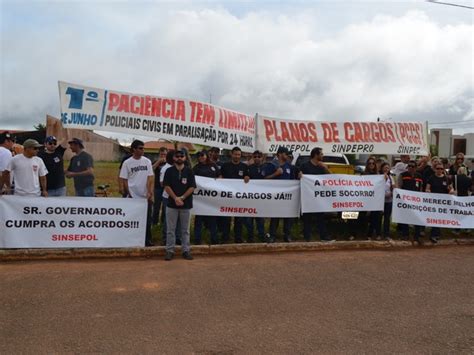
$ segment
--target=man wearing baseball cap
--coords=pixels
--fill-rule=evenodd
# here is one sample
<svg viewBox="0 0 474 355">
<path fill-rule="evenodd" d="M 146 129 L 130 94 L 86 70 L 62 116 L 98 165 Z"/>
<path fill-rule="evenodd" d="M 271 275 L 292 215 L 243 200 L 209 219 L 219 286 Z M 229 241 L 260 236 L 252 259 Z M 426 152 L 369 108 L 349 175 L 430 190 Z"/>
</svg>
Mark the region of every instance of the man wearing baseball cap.
<svg viewBox="0 0 474 355">
<path fill-rule="evenodd" d="M 94 188 L 93 159 L 91 155 L 84 151 L 84 145 L 82 139 L 74 138 L 68 142 L 72 151 L 76 155 L 71 159 L 70 164 L 64 175 L 68 178 L 74 178 L 75 196 L 94 197 Z"/>
<path fill-rule="evenodd" d="M 27 139 L 23 144 L 24 152 L 13 157 L 4 172 L 4 178 L 7 194 L 11 193 L 10 174 L 13 173 L 15 177 L 15 187 L 14 194 L 20 196 L 48 196 L 47 189 L 46 176 L 48 172 L 42 159 L 38 157 L 37 158 L 38 150 L 43 146 L 33 139 Z"/>
<path fill-rule="evenodd" d="M 3 190 L 4 184 L 3 173 L 8 165 L 12 158 L 12 149 L 14 144 L 14 140 L 9 132 L 5 132 L 0 135 L 0 195 Z"/>
<path fill-rule="evenodd" d="M 66 191 L 64 169 L 64 165 L 63 156 L 66 148 L 59 144 L 55 136 L 49 136 L 45 139 L 44 150 L 39 151 L 38 156 L 43 160 L 48 171 L 47 180 L 48 196 L 66 196 Z"/>
</svg>

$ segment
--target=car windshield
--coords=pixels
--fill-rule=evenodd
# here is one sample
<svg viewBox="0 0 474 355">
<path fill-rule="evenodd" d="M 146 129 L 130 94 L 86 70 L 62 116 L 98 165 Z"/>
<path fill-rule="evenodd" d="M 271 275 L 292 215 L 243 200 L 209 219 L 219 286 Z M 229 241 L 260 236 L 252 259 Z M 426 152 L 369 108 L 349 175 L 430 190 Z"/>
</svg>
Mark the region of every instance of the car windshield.
<svg viewBox="0 0 474 355">
<path fill-rule="evenodd" d="M 323 162 L 327 163 L 331 163 L 346 164 L 346 162 L 343 156 L 339 156 L 323 155 Z M 299 156 L 296 161 L 295 166 L 299 166 L 309 161 L 310 160 L 310 156 Z"/>
</svg>

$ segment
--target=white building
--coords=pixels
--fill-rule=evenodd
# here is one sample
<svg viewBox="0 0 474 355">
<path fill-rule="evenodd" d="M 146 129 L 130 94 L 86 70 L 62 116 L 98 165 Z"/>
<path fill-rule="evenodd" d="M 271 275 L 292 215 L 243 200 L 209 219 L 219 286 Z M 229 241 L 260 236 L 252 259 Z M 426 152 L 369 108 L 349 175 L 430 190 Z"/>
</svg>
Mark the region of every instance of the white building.
<svg viewBox="0 0 474 355">
<path fill-rule="evenodd" d="M 445 158 L 449 158 L 459 152 L 461 152 L 468 156 L 474 156 L 474 133 L 469 133 L 462 135 L 452 135 L 452 129 L 448 128 L 444 128 L 442 129 L 430 129 L 430 144 L 438 147 L 438 156 Z"/>
</svg>

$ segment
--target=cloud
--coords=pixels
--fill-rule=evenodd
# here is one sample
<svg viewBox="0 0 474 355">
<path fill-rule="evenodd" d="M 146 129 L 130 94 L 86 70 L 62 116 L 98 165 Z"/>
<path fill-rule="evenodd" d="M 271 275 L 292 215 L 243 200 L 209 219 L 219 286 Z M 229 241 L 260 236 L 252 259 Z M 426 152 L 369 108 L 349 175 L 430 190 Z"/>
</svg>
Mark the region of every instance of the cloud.
<svg viewBox="0 0 474 355">
<path fill-rule="evenodd" d="M 62 80 L 85 85 L 139 93 L 189 98 L 206 101 L 211 97 L 214 104 L 250 114 L 257 112 L 266 115 L 296 119 L 331 120 L 374 120 L 378 117 L 400 120 L 441 120 L 445 117 L 473 117 L 473 24 L 440 25 L 423 12 L 414 11 L 398 16 L 377 15 L 367 21 L 360 21 L 341 28 L 336 32 L 327 33 L 312 12 L 282 14 L 266 11 L 251 11 L 239 17 L 222 8 L 200 9 L 189 6 L 184 10 L 155 5 L 142 12 L 123 7 L 108 12 L 103 4 L 92 12 L 77 4 L 64 13 L 62 6 L 45 16 L 60 18 L 49 27 L 26 26 L 23 30 L 5 30 L 2 39 L 3 57 L 2 70 L 1 115 L 3 124 L 15 123 L 15 128 L 31 127 L 48 113 L 59 115 L 57 81 Z M 90 27 L 80 20 L 89 16 Z"/>
</svg>

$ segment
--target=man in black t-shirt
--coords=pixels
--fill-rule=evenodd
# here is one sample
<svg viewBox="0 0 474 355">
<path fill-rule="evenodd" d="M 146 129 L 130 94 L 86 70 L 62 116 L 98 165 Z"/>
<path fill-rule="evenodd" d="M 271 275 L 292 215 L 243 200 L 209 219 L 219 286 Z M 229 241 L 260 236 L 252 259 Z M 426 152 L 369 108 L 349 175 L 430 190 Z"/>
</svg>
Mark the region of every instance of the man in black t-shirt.
<svg viewBox="0 0 474 355">
<path fill-rule="evenodd" d="M 77 196 L 95 197 L 95 193 L 94 188 L 93 159 L 91 155 L 84 151 L 83 140 L 74 137 L 69 143 L 71 149 L 76 155 L 71 159 L 70 164 L 64 175 L 68 178 L 74 178 L 75 195 Z"/>
<path fill-rule="evenodd" d="M 264 157 L 261 151 L 255 150 L 252 156 L 253 160 L 253 164 L 248 167 L 249 171 L 249 175 L 250 179 L 263 179 L 264 163 L 263 165 Z M 249 217 L 251 227 L 253 232 L 254 227 L 253 225 L 255 220 L 259 242 L 271 242 L 270 234 L 266 235 L 264 229 L 265 219 L 261 217 L 255 218 Z"/>
<path fill-rule="evenodd" d="M 64 164 L 63 157 L 66 149 L 60 143 L 58 146 L 56 137 L 52 136 L 48 136 L 45 140 L 45 149 L 39 152 L 38 156 L 43 160 L 48 171 L 48 175 L 46 176 L 47 182 L 48 197 L 59 196 L 66 196 L 65 178 L 64 171 Z"/>
<path fill-rule="evenodd" d="M 169 261 L 173 258 L 175 250 L 176 239 L 175 228 L 179 218 L 181 229 L 181 241 L 183 257 L 187 260 L 192 260 L 193 258 L 190 253 L 190 219 L 191 215 L 190 211 L 193 206 L 193 192 L 196 187 L 195 177 L 191 168 L 185 166 L 185 152 L 181 150 L 177 150 L 174 154 L 174 165 L 166 170 L 163 182 L 164 189 L 169 196 L 166 209 L 167 236 L 166 241 L 166 255 L 165 260 Z"/>
<path fill-rule="evenodd" d="M 320 238 L 321 242 L 328 242 L 335 241 L 328 235 L 325 218 L 325 213 L 303 213 L 303 233 L 305 241 L 310 241 L 312 232 L 311 233 L 312 222 L 313 216 L 316 220 L 316 224 Z M 323 153 L 322 148 L 317 147 L 312 149 L 310 155 L 311 159 L 307 162 L 301 165 L 299 174 L 301 179 L 302 174 L 312 175 L 316 175 L 329 174 L 329 170 L 323 162 Z"/>
<path fill-rule="evenodd" d="M 220 177 L 227 179 L 242 179 L 246 182 L 250 180 L 248 166 L 241 162 L 241 149 L 238 147 L 234 147 L 231 152 L 231 161 L 223 164 L 220 171 Z M 242 224 L 245 224 L 248 234 L 248 241 L 253 242 L 253 230 L 249 217 L 234 217 L 234 241 L 237 243 L 242 243 Z M 225 244 L 229 239 L 231 222 L 231 217 L 223 217 L 223 221 L 222 240 Z"/>
<path fill-rule="evenodd" d="M 407 171 L 400 174 L 398 181 L 398 187 L 405 190 L 422 192 L 424 184 L 422 176 L 416 170 L 416 163 L 414 160 L 410 160 L 407 165 Z M 401 240 L 409 240 L 409 225 L 405 224 L 399 224 L 399 229 L 401 233 Z M 415 230 L 414 240 L 420 244 L 422 244 L 421 237 L 421 226 L 415 224 L 414 228 Z"/>
</svg>

